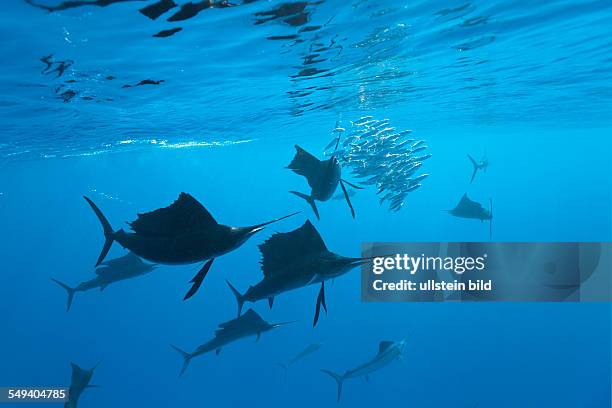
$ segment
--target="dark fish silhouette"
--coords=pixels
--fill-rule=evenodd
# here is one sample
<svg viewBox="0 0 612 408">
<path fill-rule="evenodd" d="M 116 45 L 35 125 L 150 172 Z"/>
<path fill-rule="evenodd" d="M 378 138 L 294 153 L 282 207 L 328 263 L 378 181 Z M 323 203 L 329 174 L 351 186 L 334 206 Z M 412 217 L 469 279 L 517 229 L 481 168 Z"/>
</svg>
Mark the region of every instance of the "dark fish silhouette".
<svg viewBox="0 0 612 408">
<path fill-rule="evenodd" d="M 215 258 L 230 252 L 239 247 L 253 235 L 262 230 L 265 226 L 297 214 L 295 213 L 266 222 L 246 227 L 232 227 L 217 223 L 205 207 L 189 194 L 181 193 L 176 201 L 170 206 L 146 213 L 138 214 L 138 218 L 129 224 L 133 232 L 126 232 L 122 229 L 114 230 L 99 208 L 89 198 L 84 197 L 95 213 L 102 225 L 105 238 L 105 243 L 96 264 L 97 267 L 104 259 L 114 241 L 144 259 L 161 264 L 189 264 L 207 261 L 191 281 L 193 285 L 183 299 L 187 299 L 195 294 L 201 285 Z"/>
<path fill-rule="evenodd" d="M 280 19 L 284 23 L 290 26 L 297 27 L 307 24 L 310 18 L 310 13 L 307 9 L 308 6 L 313 5 L 319 5 L 323 1 L 311 2 L 298 1 L 294 2 L 282 3 L 275 8 L 267 11 L 259 12 L 255 13 L 256 19 L 255 24 L 257 25 Z"/>
<path fill-rule="evenodd" d="M 286 375 L 288 368 L 297 362 L 301 360 L 307 356 L 317 351 L 321 348 L 322 344 L 320 343 L 314 343 L 307 346 L 300 352 L 291 359 L 286 363 L 277 363 L 285 372 Z"/>
<path fill-rule="evenodd" d="M 176 27 L 176 28 L 165 30 L 163 30 L 153 35 L 153 37 L 163 38 L 172 36 L 173 35 L 178 32 L 182 31 L 182 28 L 180 27 Z"/>
<path fill-rule="evenodd" d="M 337 400 L 340 401 L 341 393 L 344 380 L 359 377 L 365 377 L 368 381 L 370 374 L 381 369 L 398 359 L 401 359 L 406 345 L 406 340 L 402 340 L 398 342 L 388 341 L 381 341 L 379 344 L 379 349 L 377 355 L 367 362 L 351 370 L 346 371 L 344 375 L 337 374 L 329 370 L 320 370 L 324 373 L 332 377 L 337 383 Z"/>
<path fill-rule="evenodd" d="M 447 211 L 452 215 L 460 218 L 477 219 L 483 221 L 488 220 L 490 224 L 490 238 L 492 235 L 492 220 L 493 216 L 492 209 L 492 200 L 490 200 L 490 210 L 486 210 L 480 203 L 470 200 L 466 192 L 454 209 Z"/>
<path fill-rule="evenodd" d="M 95 272 L 97 276 L 90 280 L 82 282 L 77 287 L 71 287 L 56 279 L 52 278 L 52 280 L 66 290 L 68 295 L 67 306 L 67 311 L 69 311 L 76 292 L 84 292 L 89 290 L 99 288 L 101 292 L 109 285 L 116 282 L 144 275 L 154 270 L 158 265 L 144 263 L 139 257 L 130 252 L 125 256 L 108 261 L 102 262 Z"/>
<path fill-rule="evenodd" d="M 297 145 L 295 145 L 296 153 L 292 161 L 287 167 L 299 175 L 306 177 L 308 183 L 311 188 L 311 193 L 308 195 L 295 191 L 289 192 L 307 201 L 311 206 L 317 218 L 320 219 L 319 213 L 314 200 L 323 201 L 327 201 L 332 197 L 337 188 L 338 184 L 340 184 L 353 218 L 355 218 L 355 212 L 344 184 L 345 183 L 354 188 L 358 189 L 362 188 L 346 181 L 341 178 L 341 168 L 336 156 L 332 155 L 331 159 L 321 161 Z"/>
<path fill-rule="evenodd" d="M 58 93 L 58 97 L 63 100 L 64 103 L 67 103 L 71 101 L 77 94 L 78 93 L 73 90 L 68 90 L 61 93 Z"/>
<path fill-rule="evenodd" d="M 126 84 L 121 87 L 123 88 L 127 88 L 140 86 L 147 85 L 159 85 L 166 81 L 162 80 L 159 80 L 145 79 L 146 80 L 141 80 L 141 81 L 134 85 Z"/>
<path fill-rule="evenodd" d="M 92 6 L 105 7 L 117 3 L 139 1 L 146 1 L 144 0 L 69 0 L 65 1 L 53 6 L 49 6 L 35 2 L 32 0 L 23 0 L 28 4 L 32 6 L 46 10 L 49 12 L 59 11 L 85 6 Z"/>
<path fill-rule="evenodd" d="M 171 347 L 181 354 L 184 360 L 183 366 L 179 375 L 182 376 L 193 358 L 214 350 L 217 356 L 223 347 L 239 339 L 251 336 L 257 336 L 258 341 L 261 333 L 269 331 L 273 329 L 293 322 L 273 323 L 269 323 L 261 318 L 255 311 L 249 309 L 245 314 L 229 321 L 220 324 L 218 329 L 216 330 L 214 338 L 196 348 L 193 352 L 189 353 L 173 345 Z"/>
<path fill-rule="evenodd" d="M 68 408 L 77 408 L 78 401 L 82 393 L 88 388 L 94 388 L 99 386 L 89 384 L 97 366 L 95 366 L 90 370 L 86 370 L 80 367 L 76 363 L 71 363 L 72 374 L 71 375 L 71 382 L 68 393 L 68 400 L 63 407 Z"/>
<path fill-rule="evenodd" d="M 157 19 L 159 17 L 171 9 L 178 5 L 172 0 L 159 0 L 158 2 L 154 3 L 143 8 L 138 11 L 142 14 L 153 20 Z"/>
<path fill-rule="evenodd" d="M 41 57 L 40 60 L 42 62 L 45 64 L 45 68 L 40 72 L 43 73 L 44 73 L 48 71 L 52 66 L 54 62 L 53 59 L 53 54 L 49 54 L 49 55 Z"/>
<path fill-rule="evenodd" d="M 239 316 L 244 302 L 255 302 L 267 298 L 271 309 L 275 297 L 282 293 L 313 284 L 322 284 L 317 298 L 313 326 L 318 322 L 321 305 L 327 313 L 325 298 L 325 281 L 341 276 L 355 267 L 367 262 L 371 258 L 353 258 L 340 256 L 328 250 L 318 232 L 310 221 L 306 221 L 299 229 L 286 233 L 276 233 L 259 246 L 262 256 L 261 264 L 264 278 L 254 286 L 250 286 L 244 294 L 240 294 L 234 286 L 227 282 L 237 300 Z"/>
<path fill-rule="evenodd" d="M 477 162 L 472 156 L 468 154 L 467 156 L 473 166 L 473 171 L 472 176 L 470 181 L 470 185 L 472 183 L 479 169 L 480 170 L 486 171 L 486 170 L 489 164 L 488 159 L 484 157 L 479 161 Z"/>
<path fill-rule="evenodd" d="M 170 22 L 181 21 L 186 20 L 194 17 L 202 11 L 211 8 L 223 8 L 232 7 L 236 5 L 225 0 L 219 1 L 207 0 L 203 0 L 198 2 L 190 2 L 183 4 L 179 10 L 174 14 L 166 20 Z"/>
<path fill-rule="evenodd" d="M 49 55 L 41 57 L 40 60 L 44 65 L 45 63 L 45 68 L 41 71 L 41 75 L 42 74 L 48 75 L 52 73 L 56 73 L 56 79 L 62 76 L 68 68 L 69 68 L 74 64 L 74 60 L 54 60 L 53 54 L 49 54 Z M 55 64 L 55 69 L 51 70 L 51 69 Z"/>
</svg>

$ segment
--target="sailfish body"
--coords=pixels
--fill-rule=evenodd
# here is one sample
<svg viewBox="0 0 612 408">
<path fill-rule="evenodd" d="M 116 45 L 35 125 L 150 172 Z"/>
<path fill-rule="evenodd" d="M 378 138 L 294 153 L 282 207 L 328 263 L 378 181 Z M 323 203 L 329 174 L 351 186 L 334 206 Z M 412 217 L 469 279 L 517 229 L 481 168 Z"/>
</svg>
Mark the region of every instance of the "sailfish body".
<svg viewBox="0 0 612 408">
<path fill-rule="evenodd" d="M 379 370 L 385 367 L 394 361 L 401 358 L 407 343 L 405 339 L 398 342 L 388 341 L 383 341 L 379 343 L 379 349 L 377 354 L 371 359 L 353 369 L 347 370 L 343 376 L 332 371 L 323 369 L 321 371 L 334 379 L 337 384 L 337 400 L 340 401 L 343 383 L 345 380 L 360 377 L 364 377 L 368 380 L 370 374 Z"/>
<path fill-rule="evenodd" d="M 493 211 L 492 200 L 490 200 L 490 209 L 486 209 L 483 205 L 470 199 L 465 192 L 457 205 L 452 209 L 447 211 L 452 215 L 459 218 L 476 219 L 483 221 L 489 221 L 489 236 L 492 237 L 492 227 Z"/>
<path fill-rule="evenodd" d="M 295 144 L 296 153 L 292 161 L 287 167 L 297 174 L 305 177 L 311 189 L 310 195 L 294 191 L 289 191 L 293 194 L 307 201 L 311 206 L 318 220 L 320 217 L 315 201 L 327 201 L 332 198 L 339 184 L 341 187 L 354 219 L 355 214 L 346 189 L 344 183 L 348 184 L 357 189 L 362 189 L 346 181 L 341 178 L 341 167 L 337 159 L 333 154 L 331 158 L 324 160 L 320 160 L 299 146 Z"/>
<path fill-rule="evenodd" d="M 486 220 L 490 220 L 492 217 L 492 212 L 484 207 L 479 203 L 472 200 L 465 193 L 459 202 L 454 209 L 449 210 L 449 213 L 454 216 L 462 218 L 478 219 L 482 221 Z"/>
<path fill-rule="evenodd" d="M 76 292 L 83 292 L 98 288 L 102 291 L 109 285 L 120 281 L 134 278 L 149 273 L 155 269 L 158 265 L 144 263 L 139 257 L 130 252 L 125 256 L 107 261 L 102 262 L 95 272 L 96 276 L 90 280 L 82 282 L 75 287 L 71 287 L 64 283 L 56 279 L 52 278 L 53 281 L 66 290 L 68 295 L 67 306 L 67 311 L 69 311 Z"/>
<path fill-rule="evenodd" d="M 194 263 L 208 261 L 192 280 L 193 286 L 184 299 L 190 298 L 197 291 L 215 258 L 237 249 L 254 234 L 262 230 L 264 226 L 288 217 L 293 214 L 260 224 L 247 227 L 232 227 L 218 223 L 202 204 L 189 194 L 181 193 L 176 201 L 169 206 L 146 213 L 138 214 L 137 219 L 129 224 L 132 231 L 128 232 L 121 229 L 115 231 L 101 211 L 89 198 L 85 198 L 102 224 L 105 238 L 105 243 L 97 262 L 96 267 L 103 261 L 113 242 L 117 242 L 122 246 L 144 259 L 157 263 L 173 265 Z"/>
<path fill-rule="evenodd" d="M 213 338 L 207 342 L 199 346 L 191 353 L 182 350 L 175 346 L 171 346 L 183 356 L 184 362 L 180 375 L 184 374 L 191 360 L 195 357 L 205 354 L 214 350 L 218 356 L 223 347 L 238 340 L 246 337 L 255 336 L 259 337 L 262 333 L 283 325 L 288 323 L 269 323 L 263 319 L 253 310 L 249 309 L 245 314 L 236 318 L 220 324 Z"/>
<path fill-rule="evenodd" d="M 228 283 L 238 302 L 239 313 L 244 303 L 268 299 L 271 308 L 275 296 L 295 289 L 314 284 L 321 284 L 321 288 L 317 302 L 314 324 L 318 321 L 319 309 L 321 305 L 326 309 L 324 293 L 324 282 L 344 274 L 367 261 L 366 259 L 345 257 L 329 251 L 318 232 L 310 221 L 306 221 L 299 229 L 286 233 L 276 233 L 260 246 L 262 257 L 261 265 L 264 277 L 259 283 L 250 287 L 244 294 L 240 294 L 228 281 Z"/>
<path fill-rule="evenodd" d="M 93 376 L 96 366 L 90 370 L 87 370 L 80 367 L 75 363 L 71 363 L 71 368 L 72 372 L 71 377 L 71 381 L 68 393 L 68 400 L 64 405 L 65 408 L 77 408 L 79 399 L 83 392 L 88 388 L 98 387 L 95 385 L 91 385 L 90 382 Z"/>
</svg>

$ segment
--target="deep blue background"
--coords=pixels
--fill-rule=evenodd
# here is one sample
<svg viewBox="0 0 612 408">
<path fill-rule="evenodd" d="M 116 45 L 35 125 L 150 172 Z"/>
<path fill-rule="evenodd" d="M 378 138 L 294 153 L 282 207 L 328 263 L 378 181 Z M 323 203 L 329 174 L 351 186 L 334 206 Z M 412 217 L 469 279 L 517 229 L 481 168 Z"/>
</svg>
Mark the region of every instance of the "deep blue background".
<svg viewBox="0 0 612 408">
<path fill-rule="evenodd" d="M 496 241 L 612 241 L 612 169 L 609 36 L 610 2 L 552 2 L 535 7 L 528 2 L 476 2 L 450 19 L 435 13 L 463 6 L 462 2 L 412 2 L 408 5 L 326 2 L 311 11 L 311 24 L 333 21 L 300 44 L 266 41 L 266 36 L 293 33 L 298 29 L 281 24 L 253 25 L 253 15 L 277 3 L 261 3 L 227 10 L 209 10 L 184 24 L 186 30 L 169 39 L 151 39 L 150 35 L 169 24 L 149 21 L 135 11 L 141 6 L 127 3 L 103 8 L 87 7 L 50 15 L 13 0 L 1 18 L 2 51 L 0 121 L 0 312 L 0 385 L 64 385 L 69 381 L 71 360 L 87 368 L 101 361 L 93 382 L 103 387 L 86 391 L 79 404 L 84 407 L 335 406 L 336 386 L 319 368 L 344 371 L 375 355 L 380 340 L 408 339 L 406 358 L 366 380 L 347 380 L 343 393 L 342 406 L 484 407 L 610 407 L 611 358 L 611 304 L 362 304 L 358 269 L 327 286 L 329 314 L 310 327 L 318 288 L 310 287 L 278 297 L 271 312 L 264 301 L 253 306 L 268 321 L 300 320 L 294 325 L 228 346 L 219 354 L 196 358 L 183 378 L 177 378 L 182 359 L 168 344 L 191 349 L 210 338 L 217 324 L 235 316 L 235 302 L 224 281 L 227 277 L 242 291 L 261 278 L 257 245 L 275 231 L 290 231 L 310 218 L 332 251 L 357 257 L 362 241 L 479 241 L 488 239 L 488 226 L 477 221 L 455 219 L 444 213 L 467 191 L 474 200 L 495 202 L 493 236 Z M 65 293 L 50 281 L 51 276 L 72 284 L 91 278 L 102 241 L 101 227 L 81 196 L 86 193 L 98 203 L 116 229 L 138 213 L 169 205 L 182 190 L 199 199 L 220 223 L 246 226 L 302 209 L 302 214 L 266 229 L 235 252 L 217 259 L 200 292 L 186 303 L 181 300 L 199 265 L 160 268 L 153 274 L 96 291 L 77 294 L 71 312 L 65 313 Z M 304 180 L 284 168 L 291 160 L 296 142 L 319 156 L 337 120 L 347 122 L 366 114 L 391 118 L 393 125 L 426 140 L 434 157 L 422 168 L 431 174 L 399 213 L 388 213 L 370 188 L 352 198 L 358 217 L 353 221 L 343 200 L 319 204 L 322 220 L 317 223 L 305 203 L 287 192 L 306 189 Z M 115 99 L 111 102 L 60 101 L 53 91 L 63 80 L 41 75 L 40 57 L 49 53 L 76 61 L 69 78 L 77 78 L 80 92 Z M 336 75 L 292 80 L 308 44 L 333 38 L 344 47 L 321 65 Z M 323 342 L 323 349 L 289 370 L 287 380 L 275 363 L 287 360 L 311 342 Z M 465 153 L 488 156 L 491 166 L 469 186 L 471 167 Z M 121 91 L 120 85 L 151 77 L 166 80 L 164 86 Z M 491 36 L 495 39 L 467 51 L 455 46 Z M 110 74 L 120 77 L 112 87 L 101 78 Z M 307 90 L 313 94 L 296 98 L 291 92 Z M 474 29 L 472 18 L 488 17 Z M 110 255 L 124 254 L 116 244 Z"/>
</svg>

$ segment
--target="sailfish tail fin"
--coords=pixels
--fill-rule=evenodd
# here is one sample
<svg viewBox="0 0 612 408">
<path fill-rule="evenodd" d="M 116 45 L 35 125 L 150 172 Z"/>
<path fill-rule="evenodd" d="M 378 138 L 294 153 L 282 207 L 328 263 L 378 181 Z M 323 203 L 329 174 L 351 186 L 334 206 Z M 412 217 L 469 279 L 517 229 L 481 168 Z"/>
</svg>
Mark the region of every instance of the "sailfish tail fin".
<svg viewBox="0 0 612 408">
<path fill-rule="evenodd" d="M 473 171 L 470 183 L 472 183 L 475 177 L 478 170 L 478 165 L 474 158 L 470 155 L 468 154 L 467 156 L 473 166 Z"/>
<path fill-rule="evenodd" d="M 96 205 L 95 203 L 86 196 L 82 196 L 89 204 L 99 220 L 102 226 L 105 239 L 104 245 L 98 258 L 95 267 L 99 266 L 102 262 L 108 253 L 111 247 L 114 240 L 114 232 L 109 222 L 100 209 Z"/>
<path fill-rule="evenodd" d="M 183 358 L 184 359 L 182 368 L 180 372 L 179 377 L 183 375 L 188 367 L 193 355 L 173 345 L 170 346 L 179 353 Z"/>
<path fill-rule="evenodd" d="M 342 389 L 343 382 L 344 378 L 340 375 L 329 370 L 321 369 L 320 371 L 328 375 L 334 379 L 336 381 L 337 385 L 337 401 L 340 401 Z"/>
<path fill-rule="evenodd" d="M 314 213 L 316 216 L 318 220 L 320 220 L 320 216 L 315 202 L 313 198 L 311 196 L 295 191 L 290 191 L 290 193 L 296 195 L 296 196 L 301 198 L 308 202 L 312 208 Z"/>
<path fill-rule="evenodd" d="M 245 300 L 244 301 L 244 297 L 227 279 L 226 282 L 234 295 L 236 299 L 238 306 L 238 316 L 240 316 Z"/>
<path fill-rule="evenodd" d="M 51 279 L 51 280 L 66 290 L 68 295 L 67 302 L 67 306 L 66 311 L 70 310 L 73 299 L 76 292 L 76 289 L 71 287 L 56 279 L 52 278 Z"/>
</svg>

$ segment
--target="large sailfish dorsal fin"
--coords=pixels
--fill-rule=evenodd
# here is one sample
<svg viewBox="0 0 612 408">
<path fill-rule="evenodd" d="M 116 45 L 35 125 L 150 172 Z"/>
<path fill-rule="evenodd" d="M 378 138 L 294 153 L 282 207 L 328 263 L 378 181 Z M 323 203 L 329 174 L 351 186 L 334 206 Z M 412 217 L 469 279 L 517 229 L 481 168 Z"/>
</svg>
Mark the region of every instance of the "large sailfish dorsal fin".
<svg viewBox="0 0 612 408">
<path fill-rule="evenodd" d="M 467 195 L 467 193 L 465 193 L 453 211 L 461 216 L 467 216 L 476 214 L 482 211 L 483 208 L 481 204 L 470 199 Z"/>
<path fill-rule="evenodd" d="M 393 341 L 381 341 L 379 344 L 379 349 L 378 354 L 380 354 L 386 351 L 389 347 L 393 345 Z"/>
<path fill-rule="evenodd" d="M 146 213 L 138 214 L 138 218 L 134 221 L 130 223 L 132 230 L 137 233 L 145 235 L 174 235 L 186 231 L 206 228 L 218 224 L 205 207 L 189 194 L 185 193 L 181 193 L 177 199 L 170 206 L 162 208 Z"/>
<path fill-rule="evenodd" d="M 296 173 L 305 177 L 306 177 L 310 185 L 312 180 L 316 180 L 319 176 L 321 168 L 321 161 L 311 154 L 299 146 L 295 144 L 296 153 L 290 164 L 287 167 Z"/>
<path fill-rule="evenodd" d="M 221 323 L 215 333 L 218 337 L 220 335 L 222 336 L 228 334 L 237 330 L 245 329 L 262 326 L 265 322 L 258 313 L 251 309 L 240 316 L 234 319 Z"/>
<path fill-rule="evenodd" d="M 116 258 L 102 262 L 99 267 L 95 271 L 98 275 L 106 271 L 115 269 L 124 269 L 129 268 L 131 269 L 135 267 L 142 266 L 144 263 L 138 256 L 131 252 L 127 252 L 129 253 L 119 258 Z"/>
<path fill-rule="evenodd" d="M 307 220 L 301 227 L 293 231 L 286 233 L 277 233 L 272 235 L 269 239 L 259 246 L 262 256 L 261 264 L 263 272 L 266 277 L 275 276 L 283 273 L 287 273 L 288 265 L 309 255 L 322 253 L 327 251 L 325 244 L 317 231 L 310 221 Z"/>
</svg>

